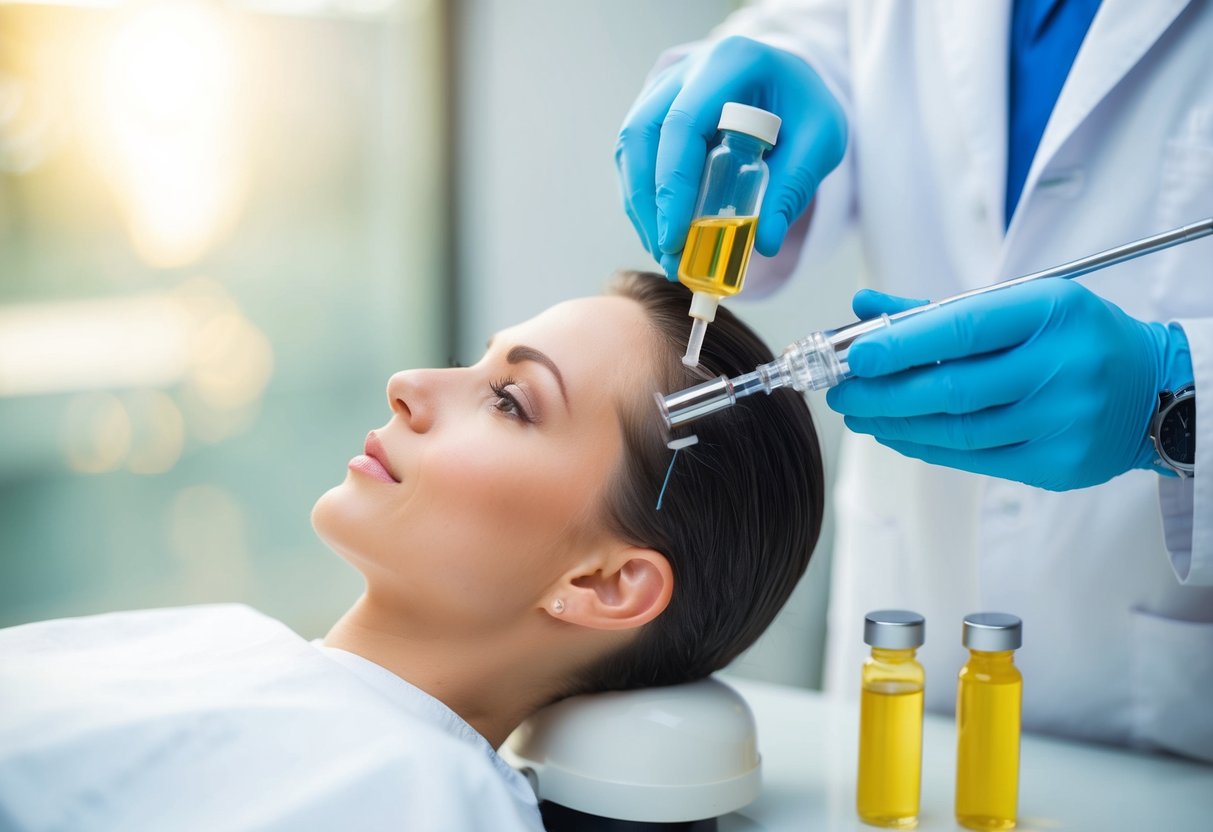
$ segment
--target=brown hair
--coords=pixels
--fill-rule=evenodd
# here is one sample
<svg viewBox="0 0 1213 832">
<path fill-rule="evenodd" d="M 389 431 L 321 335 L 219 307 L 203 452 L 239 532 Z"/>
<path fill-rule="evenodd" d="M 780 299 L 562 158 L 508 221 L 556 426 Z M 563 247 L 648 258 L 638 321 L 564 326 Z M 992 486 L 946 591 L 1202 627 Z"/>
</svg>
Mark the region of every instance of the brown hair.
<svg viewBox="0 0 1213 832">
<path fill-rule="evenodd" d="M 820 448 L 805 399 L 791 389 L 741 399 L 735 406 L 676 431 L 677 436 L 697 434 L 699 443 L 678 453 L 659 511 L 655 508 L 672 454 L 655 402 L 643 400 L 620 413 L 625 451 L 606 505 L 606 525 L 627 542 L 659 551 L 668 559 L 675 577 L 673 596 L 665 612 L 645 627 L 635 641 L 582 672 L 576 691 L 597 691 L 689 682 L 721 669 L 759 637 L 785 603 L 806 568 L 820 532 L 824 508 L 824 477 Z M 727 308 L 720 308 L 704 339 L 700 369 L 690 370 L 681 364 L 691 321 L 687 314 L 692 294 L 684 287 L 649 272 L 621 272 L 611 281 L 610 292 L 641 303 L 656 333 L 655 385 L 666 393 L 721 374 L 736 376 L 774 358 L 767 346 Z"/>
</svg>

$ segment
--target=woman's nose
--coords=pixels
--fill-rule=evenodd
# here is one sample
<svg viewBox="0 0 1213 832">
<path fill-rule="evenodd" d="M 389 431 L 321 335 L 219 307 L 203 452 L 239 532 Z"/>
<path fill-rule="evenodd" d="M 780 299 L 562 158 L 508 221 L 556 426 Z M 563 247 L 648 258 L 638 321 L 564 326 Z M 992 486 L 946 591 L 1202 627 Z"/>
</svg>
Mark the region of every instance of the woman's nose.
<svg viewBox="0 0 1213 832">
<path fill-rule="evenodd" d="M 414 432 L 423 433 L 429 430 L 433 425 L 436 414 L 435 389 L 437 380 L 434 375 L 438 371 L 432 370 L 410 370 L 396 373 L 390 377 L 387 388 L 388 405 Z"/>
</svg>

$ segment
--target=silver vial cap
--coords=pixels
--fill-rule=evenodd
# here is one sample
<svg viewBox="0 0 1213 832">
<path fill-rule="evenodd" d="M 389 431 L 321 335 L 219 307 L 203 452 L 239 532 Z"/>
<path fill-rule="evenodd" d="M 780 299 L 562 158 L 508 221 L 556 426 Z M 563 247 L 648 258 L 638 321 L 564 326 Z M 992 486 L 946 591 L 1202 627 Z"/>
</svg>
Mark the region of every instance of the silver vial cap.
<svg viewBox="0 0 1213 832">
<path fill-rule="evenodd" d="M 962 643 L 968 649 L 986 652 L 998 652 L 1018 649 L 1022 643 L 1022 622 L 1017 616 L 1005 613 L 993 612 L 968 614 L 963 620 Z"/>
<path fill-rule="evenodd" d="M 925 641 L 925 621 L 922 615 L 908 610 L 880 610 L 867 613 L 864 622 L 864 642 L 870 646 L 888 649 L 910 649 L 920 647 Z"/>
</svg>

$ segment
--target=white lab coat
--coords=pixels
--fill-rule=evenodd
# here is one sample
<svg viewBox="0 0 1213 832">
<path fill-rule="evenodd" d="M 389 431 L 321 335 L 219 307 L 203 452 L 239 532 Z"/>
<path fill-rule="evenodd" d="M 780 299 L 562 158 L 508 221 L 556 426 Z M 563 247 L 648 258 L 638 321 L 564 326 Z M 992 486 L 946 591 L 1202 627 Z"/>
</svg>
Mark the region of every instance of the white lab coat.
<svg viewBox="0 0 1213 832">
<path fill-rule="evenodd" d="M 0 630 L 0 830 L 140 831 L 349 830 L 543 830 L 535 799 L 524 778 L 505 763 L 483 738 L 446 706 L 379 666 L 353 654 L 306 641 L 279 622 L 244 606 L 231 604 L 118 613 L 37 623 Z"/>
<path fill-rule="evenodd" d="M 847 108 L 851 130 L 847 160 L 820 188 L 797 280 L 825 279 L 812 270 L 841 230 L 857 219 L 873 287 L 902 295 L 937 298 L 1034 270 L 1213 215 L 1213 4 L 1196 0 L 1103 0 L 1046 127 L 1011 226 L 1003 233 L 1010 0 L 779 0 L 741 10 L 712 35 L 744 34 L 800 55 L 814 65 Z M 1060 494 L 926 464 L 897 455 L 865 437 L 846 434 L 833 502 L 837 517 L 827 654 L 827 689 L 855 693 L 863 655 L 862 617 L 867 610 L 904 606 L 926 615 L 927 707 L 950 712 L 954 701 L 963 614 L 979 610 L 1011 611 L 1024 619 L 1024 645 L 1016 658 L 1024 673 L 1025 728 L 1213 758 L 1213 419 L 1200 417 L 1195 479 L 1183 482 L 1136 470 L 1097 487 Z M 1084 284 L 1141 320 L 1181 321 L 1190 342 L 1200 409 L 1213 401 L 1213 239 L 1205 239 L 1083 278 Z"/>
</svg>

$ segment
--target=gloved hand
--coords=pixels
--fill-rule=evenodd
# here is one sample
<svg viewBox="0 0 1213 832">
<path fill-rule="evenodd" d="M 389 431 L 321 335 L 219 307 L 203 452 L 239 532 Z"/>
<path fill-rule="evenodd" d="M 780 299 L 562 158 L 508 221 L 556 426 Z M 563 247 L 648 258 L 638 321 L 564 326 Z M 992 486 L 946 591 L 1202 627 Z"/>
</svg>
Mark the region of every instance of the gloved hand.
<svg viewBox="0 0 1213 832">
<path fill-rule="evenodd" d="M 1097 485 L 1134 467 L 1170 472 L 1153 464 L 1157 454 L 1147 432 L 1161 391 L 1192 381 L 1192 366 L 1186 337 L 1179 326 L 1140 322 L 1079 284 L 1058 278 L 1036 281 L 945 305 L 858 339 L 848 352 L 853 378 L 828 391 L 827 403 L 845 417 L 846 426 L 906 455 L 932 463 L 1008 479 L 1058 491 Z M 856 295 L 852 307 L 861 318 L 896 312 L 924 303 L 865 290 Z"/>
<path fill-rule="evenodd" d="M 694 209 L 709 142 L 715 135 L 724 103 L 738 102 L 766 109 L 782 118 L 777 145 L 765 156 L 771 176 L 761 210 L 754 246 L 762 255 L 776 255 L 791 223 L 805 211 L 822 179 L 841 162 L 846 144 L 846 126 L 842 109 L 814 70 L 797 56 L 746 38 L 730 36 L 666 68 L 636 100 L 621 129 L 615 154 L 625 208 L 644 245 L 673 280 Z"/>
</svg>

